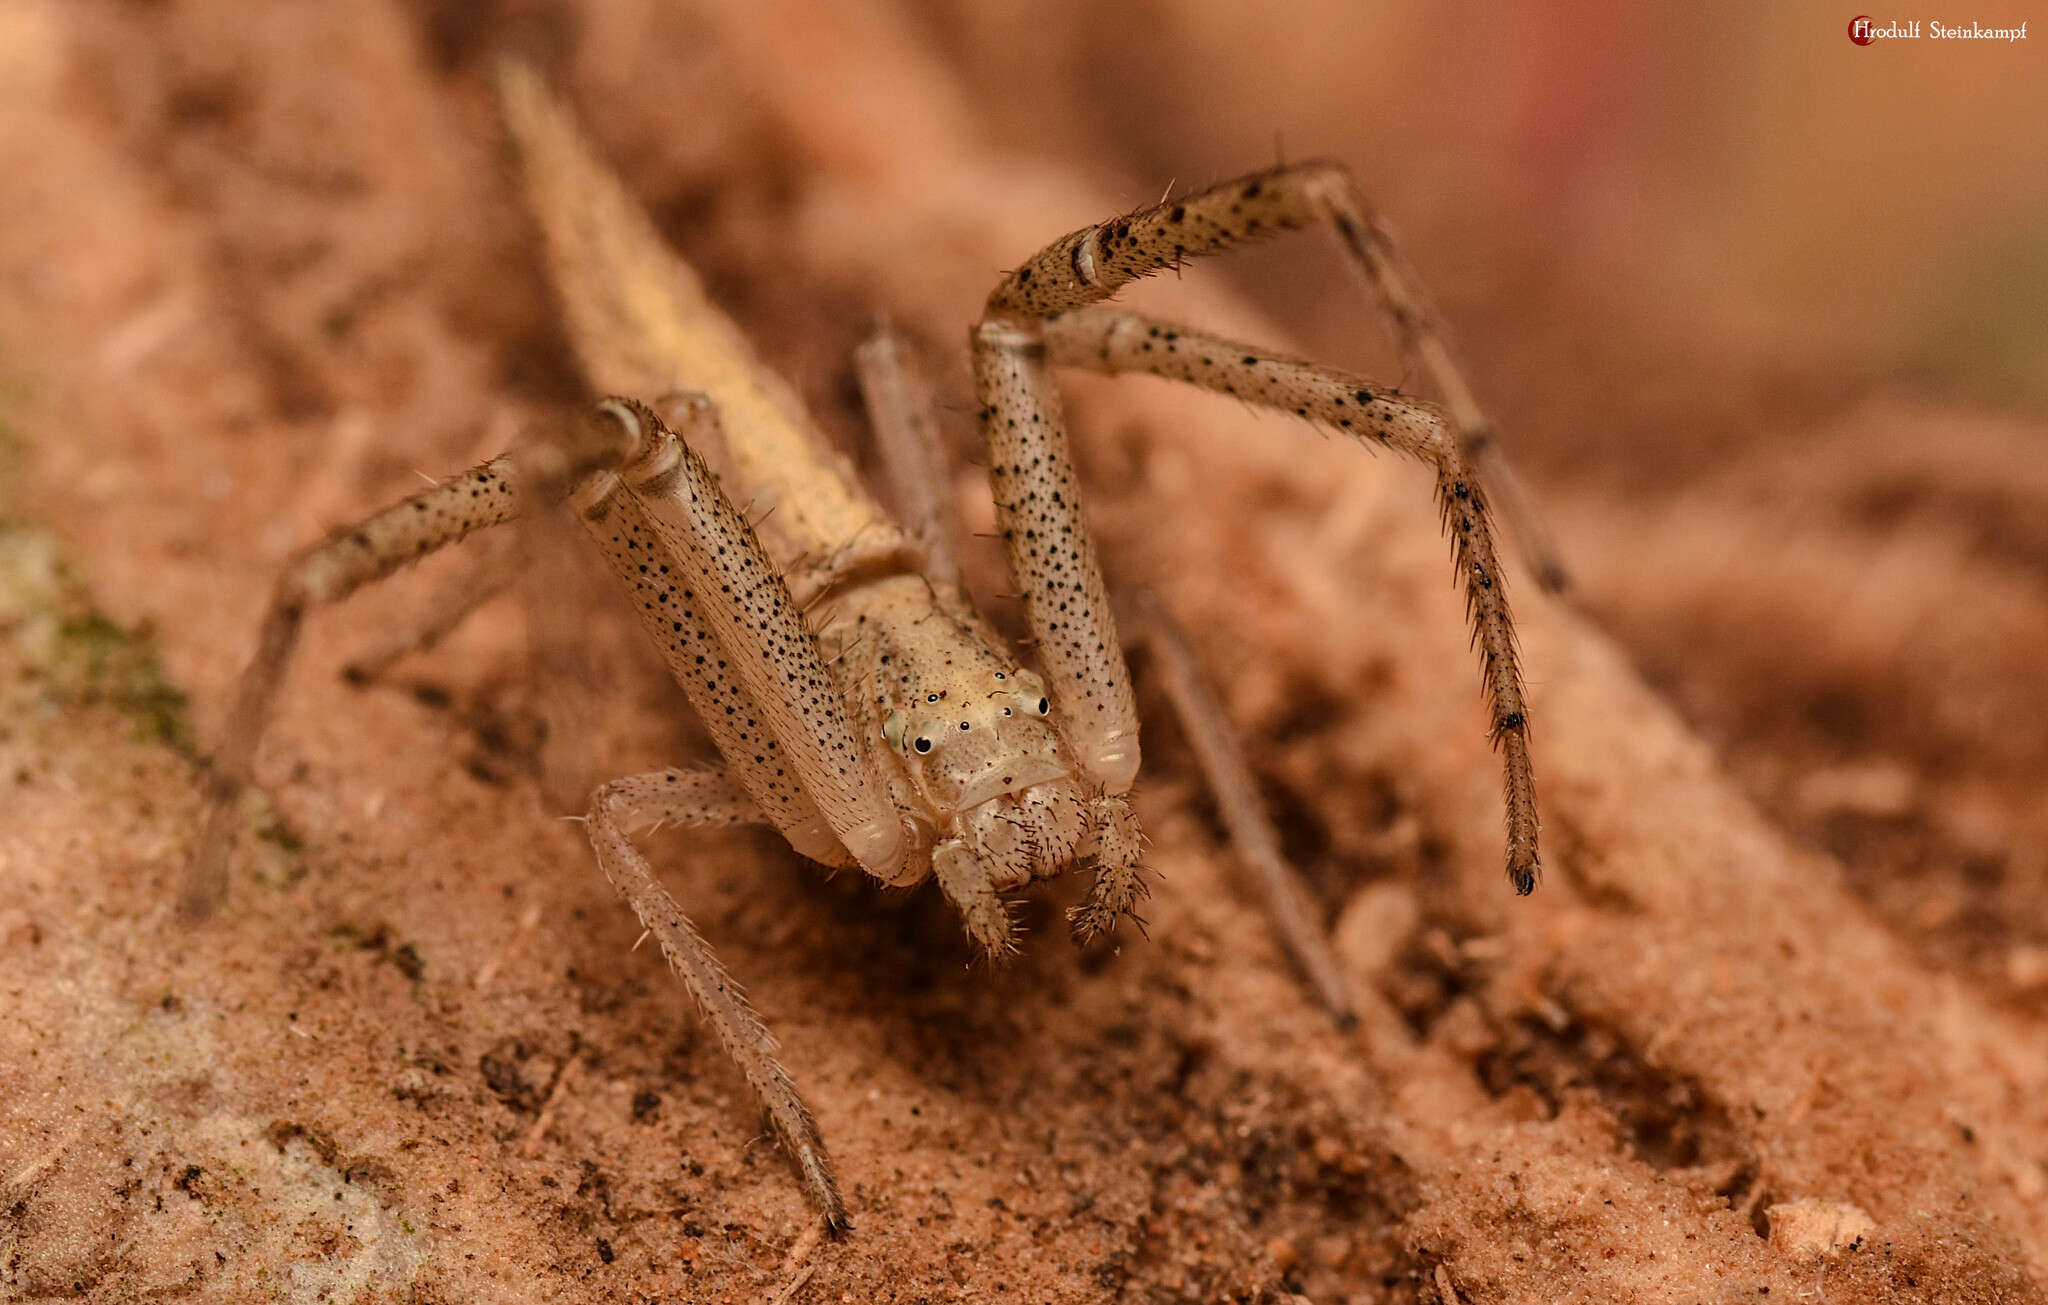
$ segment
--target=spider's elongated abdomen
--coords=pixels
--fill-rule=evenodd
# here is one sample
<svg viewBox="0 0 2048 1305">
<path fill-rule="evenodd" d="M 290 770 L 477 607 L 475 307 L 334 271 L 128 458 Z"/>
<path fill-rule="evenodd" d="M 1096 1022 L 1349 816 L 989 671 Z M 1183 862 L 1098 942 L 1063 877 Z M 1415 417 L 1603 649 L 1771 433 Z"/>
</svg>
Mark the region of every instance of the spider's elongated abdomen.
<svg viewBox="0 0 2048 1305">
<path fill-rule="evenodd" d="M 666 245 L 644 210 L 595 154 L 568 113 L 530 68 L 509 61 L 499 71 L 505 117 L 518 151 L 526 197 L 541 231 L 570 337 L 585 377 L 596 394 L 625 394 L 650 402 L 675 391 L 698 391 L 714 400 L 727 430 L 747 433 L 721 450 L 704 449 L 734 502 L 749 506 L 769 555 L 787 568 L 799 558 L 839 555 L 853 542 L 862 556 L 886 557 L 906 544 L 896 524 L 860 485 L 843 458 L 829 451 L 794 392 L 764 365 L 734 323 L 708 299 L 696 274 Z"/>
</svg>

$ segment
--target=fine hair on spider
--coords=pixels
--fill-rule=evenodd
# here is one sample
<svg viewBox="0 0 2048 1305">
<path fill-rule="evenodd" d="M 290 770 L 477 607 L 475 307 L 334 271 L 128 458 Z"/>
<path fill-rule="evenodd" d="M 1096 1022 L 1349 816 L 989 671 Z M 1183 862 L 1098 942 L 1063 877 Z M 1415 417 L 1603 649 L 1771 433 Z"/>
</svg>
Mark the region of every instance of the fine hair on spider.
<svg viewBox="0 0 2048 1305">
<path fill-rule="evenodd" d="M 1052 367 L 1150 374 L 1228 394 L 1429 463 L 1467 602 L 1506 782 L 1507 872 L 1516 892 L 1531 892 L 1540 876 L 1528 716 L 1486 490 L 1498 450 L 1390 241 L 1343 168 L 1318 162 L 1275 168 L 1072 232 L 1003 277 L 971 335 L 975 385 L 999 530 L 1025 609 L 1036 665 L 1026 665 L 977 613 L 961 580 L 929 387 L 903 342 L 884 332 L 859 350 L 855 364 L 899 515 L 892 518 L 825 448 L 795 395 L 760 362 L 531 70 L 505 63 L 499 88 L 524 187 L 577 357 L 594 392 L 613 394 L 585 421 L 556 423 L 509 453 L 378 512 L 297 556 L 278 581 L 214 763 L 209 810 L 180 903 L 187 918 L 205 918 L 225 892 L 241 794 L 307 615 L 486 527 L 519 519 L 520 557 L 500 548 L 433 600 L 421 621 L 349 664 L 358 680 L 435 641 L 500 588 L 511 570 L 560 556 L 577 528 L 596 545 L 716 746 L 723 765 L 659 770 L 599 784 L 582 820 L 600 867 L 652 937 L 762 1104 L 829 1230 L 851 1226 L 818 1128 L 761 1019 L 629 835 L 643 826 L 771 825 L 803 857 L 899 887 L 934 880 L 978 949 L 996 958 L 1016 947 L 1009 895 L 1077 868 L 1093 878 L 1069 925 L 1079 943 L 1106 936 L 1143 901 L 1142 835 L 1128 796 L 1139 770 L 1138 717 L 1110 593 L 1084 519 Z M 1444 410 L 1329 369 L 1105 305 L 1128 282 L 1251 239 L 1324 221 L 1450 406 Z M 1136 596 L 1134 641 L 1145 643 L 1286 948 L 1331 1016 L 1348 1023 L 1352 1005 L 1187 638 L 1155 598 Z M 540 615 L 539 649 L 575 638 L 560 616 Z M 1541 555 L 1542 533 L 1527 516 L 1517 533 Z M 1537 570 L 1561 585 L 1562 568 L 1539 558 Z"/>
</svg>

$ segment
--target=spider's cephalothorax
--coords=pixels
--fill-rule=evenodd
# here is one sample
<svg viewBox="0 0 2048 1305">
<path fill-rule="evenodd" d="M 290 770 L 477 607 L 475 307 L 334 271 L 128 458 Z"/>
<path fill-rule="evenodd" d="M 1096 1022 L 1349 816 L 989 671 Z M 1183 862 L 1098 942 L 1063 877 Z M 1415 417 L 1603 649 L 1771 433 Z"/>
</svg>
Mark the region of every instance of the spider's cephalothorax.
<svg viewBox="0 0 2048 1305">
<path fill-rule="evenodd" d="M 993 953 L 1010 946 L 1007 917 L 987 896 L 1057 876 L 1085 856 L 1097 858 L 1097 875 L 1135 879 L 1136 829 L 1127 805 L 1084 778 L 1061 731 L 1061 721 L 1043 678 L 1018 664 L 972 614 L 945 600 L 923 576 L 902 576 L 865 586 L 837 601 L 836 622 L 824 640 L 826 655 L 843 659 L 851 708 L 885 744 L 882 754 L 901 808 L 931 833 L 929 862 L 944 891 L 961 909 L 972 936 Z M 1091 934 L 1107 923 L 1090 914 L 1076 921 Z"/>
</svg>

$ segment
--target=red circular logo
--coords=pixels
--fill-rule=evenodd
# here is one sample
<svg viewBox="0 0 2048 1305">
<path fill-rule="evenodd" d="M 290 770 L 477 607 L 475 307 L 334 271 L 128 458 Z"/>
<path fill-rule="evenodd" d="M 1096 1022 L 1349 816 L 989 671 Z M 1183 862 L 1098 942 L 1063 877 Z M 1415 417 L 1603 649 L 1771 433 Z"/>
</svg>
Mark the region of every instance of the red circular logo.
<svg viewBox="0 0 2048 1305">
<path fill-rule="evenodd" d="M 1874 39 L 1872 32 L 1874 21 L 1869 15 L 1862 15 L 1851 19 L 1848 26 L 1848 36 L 1851 41 L 1860 46 L 1866 46 L 1872 43 Z"/>
</svg>

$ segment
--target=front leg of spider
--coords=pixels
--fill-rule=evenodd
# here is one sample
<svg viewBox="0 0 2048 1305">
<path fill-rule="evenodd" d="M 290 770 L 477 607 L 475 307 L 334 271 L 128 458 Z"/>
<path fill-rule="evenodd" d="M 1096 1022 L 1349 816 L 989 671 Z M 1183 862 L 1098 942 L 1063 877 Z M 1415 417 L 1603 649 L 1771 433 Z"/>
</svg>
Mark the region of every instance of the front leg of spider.
<svg viewBox="0 0 2048 1305">
<path fill-rule="evenodd" d="M 1344 235 L 1362 208 L 1349 173 L 1335 164 L 1309 163 L 1270 170 L 1073 232 L 1040 252 L 998 284 L 972 337 L 976 379 L 1002 536 L 1057 700 L 1073 714 L 1081 763 L 1109 795 L 1127 792 L 1138 761 L 1136 729 L 1129 688 L 1100 570 L 1076 501 L 1064 423 L 1047 368 L 1057 362 L 1111 372 L 1143 371 L 1196 384 L 1323 424 L 1354 439 L 1395 449 L 1432 464 L 1492 710 L 1491 737 L 1504 754 L 1507 876 L 1518 893 L 1532 892 L 1540 876 L 1537 814 L 1527 712 L 1507 599 L 1486 497 L 1451 424 L 1435 409 L 1338 373 L 1183 328 L 1097 307 L 1132 281 L 1261 236 L 1330 220 Z"/>
</svg>

